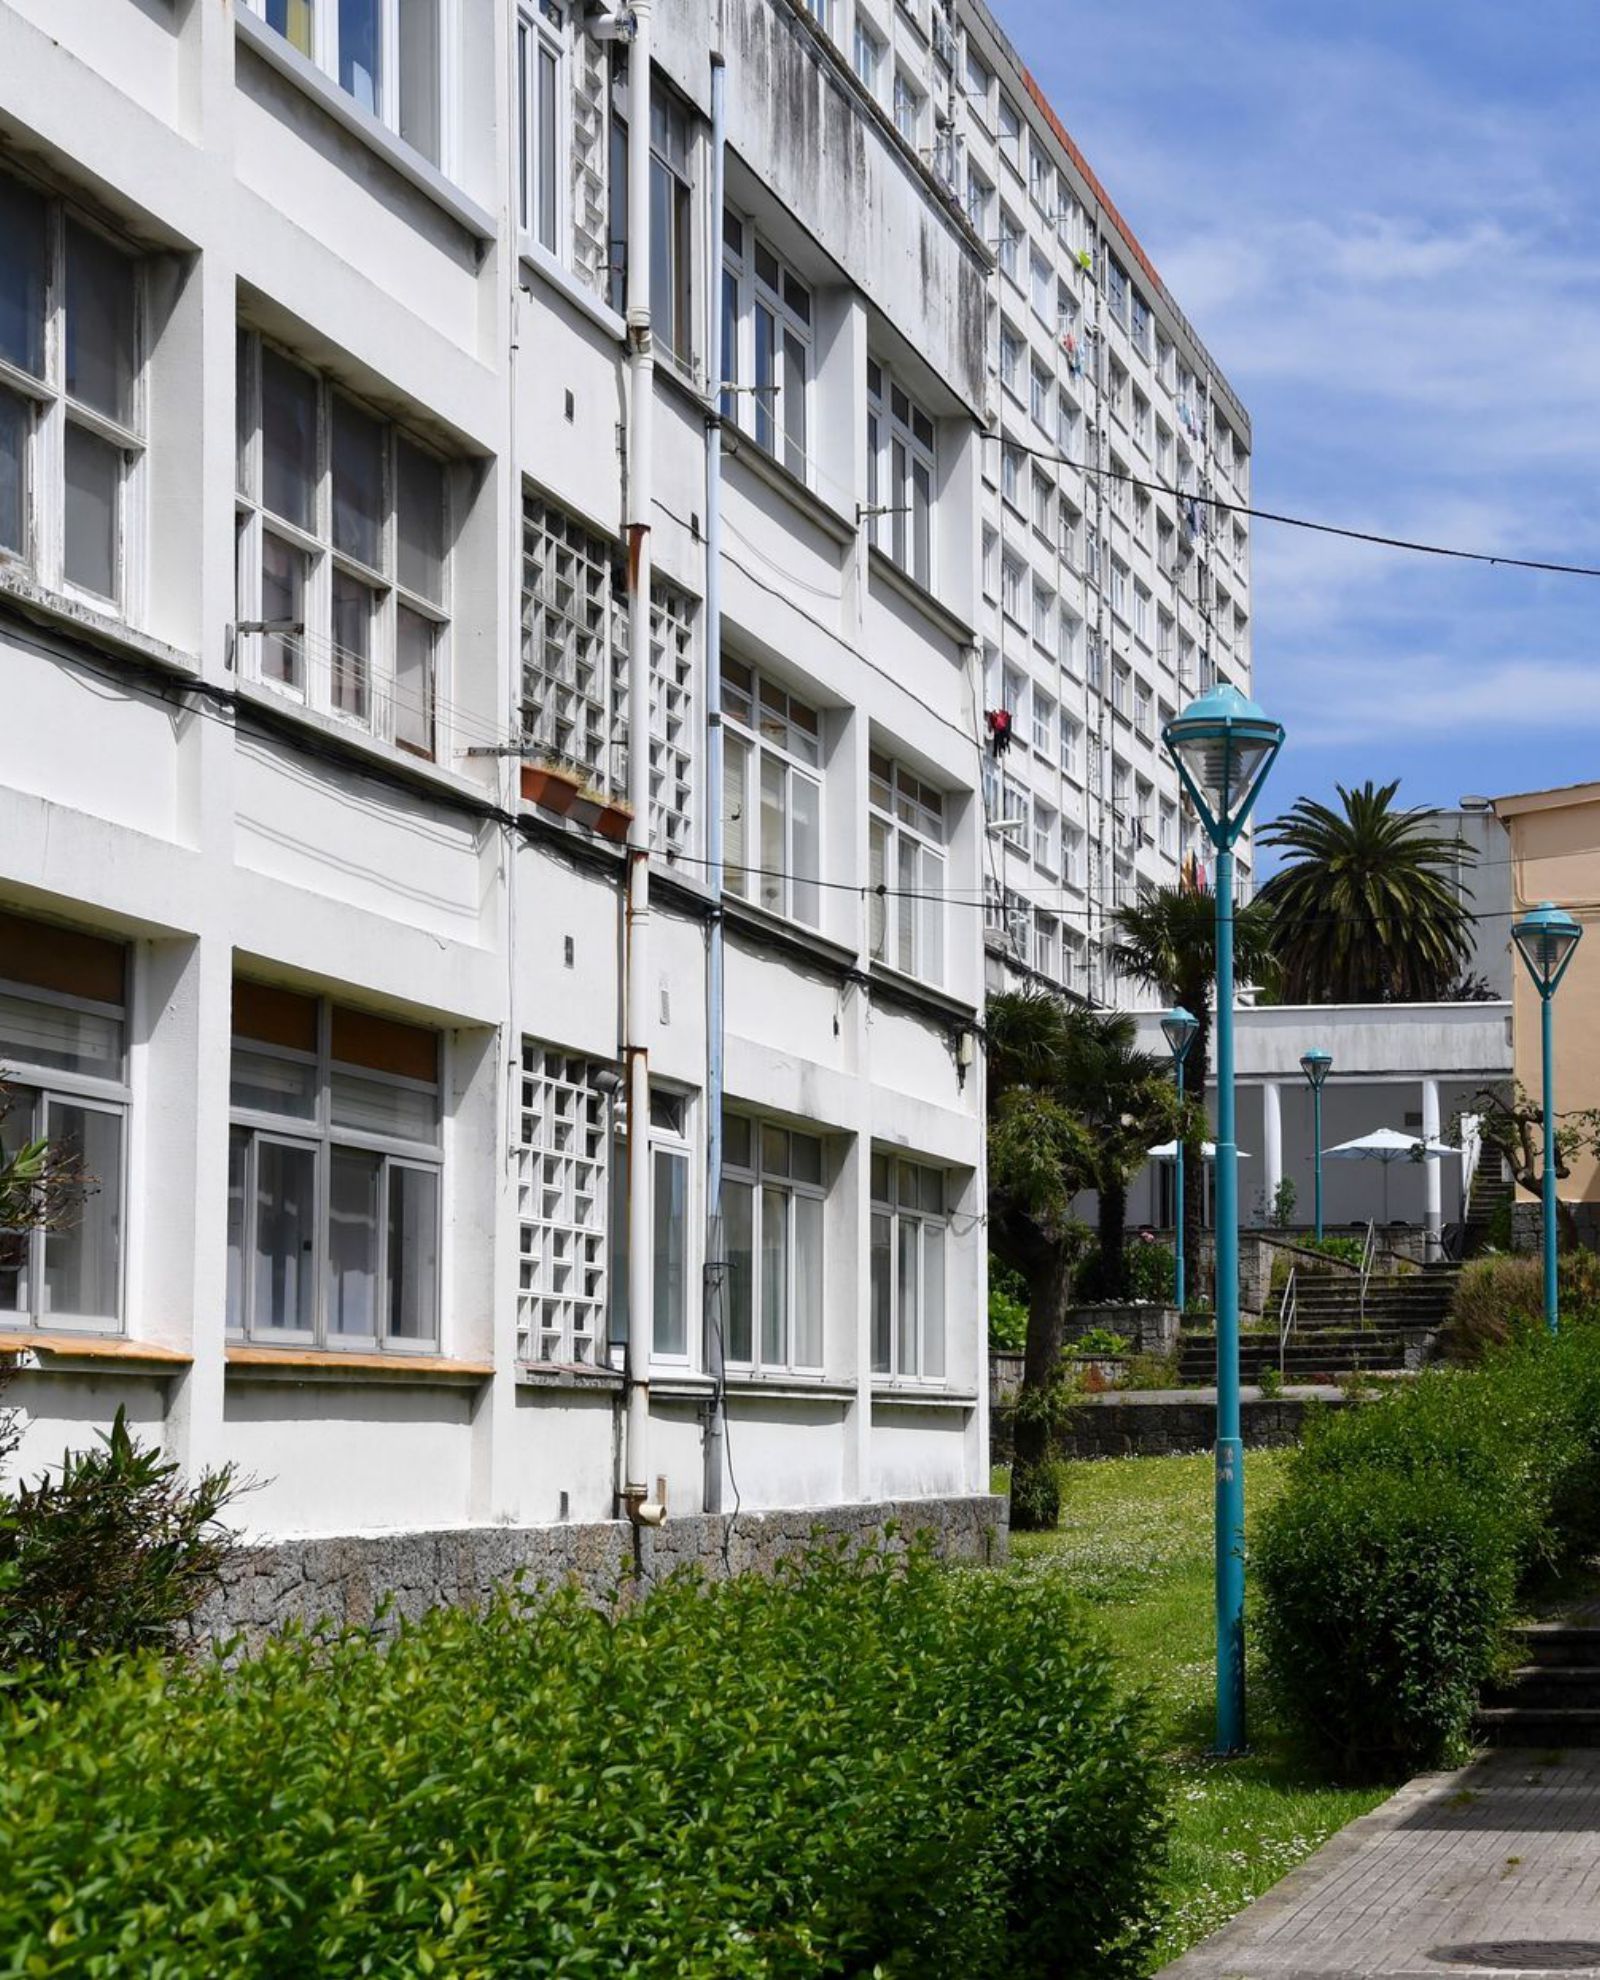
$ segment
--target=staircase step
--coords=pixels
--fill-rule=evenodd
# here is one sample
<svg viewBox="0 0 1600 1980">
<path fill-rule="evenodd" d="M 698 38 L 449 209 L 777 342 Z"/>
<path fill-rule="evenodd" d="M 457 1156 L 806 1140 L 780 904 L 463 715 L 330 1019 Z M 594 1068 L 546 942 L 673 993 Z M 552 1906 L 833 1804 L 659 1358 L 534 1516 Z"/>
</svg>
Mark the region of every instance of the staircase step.
<svg viewBox="0 0 1600 1980">
<path fill-rule="evenodd" d="M 1600 1706 L 1545 1707 L 1526 1709 L 1515 1706 L 1491 1706 L 1480 1708 L 1475 1721 L 1477 1732 L 1487 1743 L 1500 1746 L 1550 1749 L 1600 1747 Z"/>
<path fill-rule="evenodd" d="M 1568 1623 L 1545 1623 L 1525 1626 L 1516 1633 L 1529 1666 L 1545 1671 L 1560 1669 L 1594 1670 L 1600 1675 L 1600 1628 Z"/>
</svg>

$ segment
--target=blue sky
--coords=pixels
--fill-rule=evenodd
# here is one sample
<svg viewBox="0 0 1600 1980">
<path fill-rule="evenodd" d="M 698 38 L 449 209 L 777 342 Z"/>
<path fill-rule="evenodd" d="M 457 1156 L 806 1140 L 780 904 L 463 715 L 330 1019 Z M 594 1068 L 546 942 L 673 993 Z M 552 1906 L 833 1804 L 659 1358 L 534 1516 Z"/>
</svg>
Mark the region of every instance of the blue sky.
<svg viewBox="0 0 1600 1980">
<path fill-rule="evenodd" d="M 1600 12 L 1598 0 L 1341 0 L 991 0 L 1002 23 L 1253 417 L 1255 504 L 1395 535 L 1513 555 L 1600 565 Z M 1431 803 L 1600 777 L 1600 579 L 1546 577 L 1398 554 L 1257 522 L 1253 550 L 1255 690 L 1290 733 L 1261 810 L 1269 818 L 1302 793 L 1331 797 L 1334 784 L 1400 776 L 1402 802 Z"/>
</svg>

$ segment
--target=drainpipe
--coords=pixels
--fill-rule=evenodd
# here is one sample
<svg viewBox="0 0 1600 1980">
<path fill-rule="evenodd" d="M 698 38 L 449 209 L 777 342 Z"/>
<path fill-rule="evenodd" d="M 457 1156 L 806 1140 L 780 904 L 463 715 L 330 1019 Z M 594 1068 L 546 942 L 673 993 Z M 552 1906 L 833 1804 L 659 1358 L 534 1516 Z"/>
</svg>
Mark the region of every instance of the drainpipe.
<svg viewBox="0 0 1600 1980">
<path fill-rule="evenodd" d="M 711 53 L 711 216 L 709 253 L 708 403 L 706 413 L 706 481 L 705 642 L 707 878 L 713 902 L 709 933 L 706 1104 L 707 1126 L 707 1192 L 706 1255 L 703 1276 L 705 1354 L 714 1389 L 705 1413 L 703 1506 L 708 1515 L 722 1511 L 726 1428 L 724 1363 L 725 1263 L 722 1212 L 724 1057 L 724 929 L 722 911 L 724 824 L 722 813 L 723 739 L 720 685 L 721 647 L 721 389 L 725 360 L 722 344 L 721 276 L 724 229 L 725 62 L 720 52 Z"/>
<path fill-rule="evenodd" d="M 624 1040 L 628 1111 L 627 1170 L 628 1295 L 629 1324 L 625 1363 L 626 1413 L 622 1495 L 624 1512 L 637 1524 L 661 1524 L 666 1508 L 649 1496 L 650 1404 L 648 1376 L 653 1295 L 653 1232 L 650 1214 L 648 1013 L 650 776 L 651 538 L 654 355 L 651 314 L 650 176 L 653 0 L 634 0 L 628 131 L 626 316 L 629 381 L 627 507 L 629 670 L 627 704 L 629 828 L 627 838 Z"/>
</svg>

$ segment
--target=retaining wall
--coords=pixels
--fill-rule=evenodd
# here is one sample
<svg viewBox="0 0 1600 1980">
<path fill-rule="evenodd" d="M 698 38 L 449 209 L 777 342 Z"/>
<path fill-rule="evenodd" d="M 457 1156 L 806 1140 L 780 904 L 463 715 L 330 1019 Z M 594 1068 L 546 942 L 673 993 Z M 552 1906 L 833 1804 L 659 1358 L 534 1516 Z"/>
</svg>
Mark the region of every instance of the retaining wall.
<svg viewBox="0 0 1600 1980">
<path fill-rule="evenodd" d="M 1004 1559 L 1007 1546 L 1007 1501 L 992 1494 L 729 1515 L 688 1515 L 651 1530 L 616 1521 L 523 1528 L 500 1526 L 288 1540 L 240 1549 L 219 1593 L 196 1618 L 198 1634 L 253 1649 L 271 1629 L 286 1622 L 372 1628 L 385 1635 L 441 1604 L 476 1606 L 520 1572 L 529 1584 L 577 1582 L 595 1599 L 605 1599 L 629 1576 L 645 1589 L 675 1569 L 693 1565 L 714 1580 L 745 1572 L 764 1572 L 821 1540 L 840 1539 L 865 1545 L 892 1523 L 899 1529 L 890 1545 L 901 1548 L 912 1535 L 927 1535 L 940 1558 L 987 1565 Z"/>
<path fill-rule="evenodd" d="M 1084 1397 L 1055 1438 L 1057 1453 L 1066 1458 L 1169 1455 L 1210 1451 L 1216 1434 L 1216 1400 L 1152 1391 L 1142 1395 Z M 1241 1435 L 1246 1448 L 1272 1448 L 1299 1443 L 1308 1407 L 1335 1409 L 1348 1406 L 1349 1399 L 1338 1389 L 1325 1389 L 1313 1396 L 1291 1395 L 1268 1399 L 1245 1395 L 1241 1404 Z"/>
</svg>

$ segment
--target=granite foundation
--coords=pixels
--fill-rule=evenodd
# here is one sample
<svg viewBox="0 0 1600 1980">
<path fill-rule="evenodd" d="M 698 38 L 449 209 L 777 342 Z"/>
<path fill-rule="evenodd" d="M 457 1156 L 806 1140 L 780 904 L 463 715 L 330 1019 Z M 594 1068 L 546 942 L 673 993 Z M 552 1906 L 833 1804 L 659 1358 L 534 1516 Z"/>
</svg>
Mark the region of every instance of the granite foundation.
<svg viewBox="0 0 1600 1980">
<path fill-rule="evenodd" d="M 989 1494 L 954 1498 L 881 1502 L 826 1508 L 672 1518 L 660 1528 L 634 1528 L 626 1521 L 525 1528 L 504 1526 L 288 1540 L 242 1548 L 232 1562 L 220 1591 L 195 1619 L 197 1634 L 247 1652 L 284 1623 L 368 1629 L 385 1636 L 441 1605 L 478 1606 L 519 1576 L 531 1587 L 577 1582 L 595 1601 L 611 1599 L 624 1584 L 643 1591 L 675 1570 L 691 1566 L 712 1579 L 771 1569 L 821 1543 L 872 1544 L 892 1525 L 891 1549 L 923 1536 L 942 1560 L 988 1565 L 1006 1558 L 1007 1500 Z"/>
</svg>

